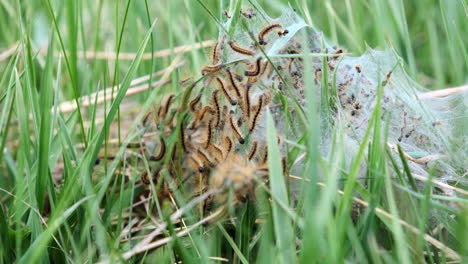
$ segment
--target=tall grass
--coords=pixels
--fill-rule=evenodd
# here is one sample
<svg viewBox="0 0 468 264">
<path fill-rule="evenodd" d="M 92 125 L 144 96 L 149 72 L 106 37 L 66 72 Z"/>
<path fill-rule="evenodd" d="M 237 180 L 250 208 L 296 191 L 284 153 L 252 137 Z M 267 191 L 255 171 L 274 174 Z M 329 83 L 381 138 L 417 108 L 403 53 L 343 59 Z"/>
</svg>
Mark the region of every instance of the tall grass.
<svg viewBox="0 0 468 264">
<path fill-rule="evenodd" d="M 237 10 L 243 1 L 163 1 L 99 0 L 69 1 L 47 0 L 38 1 L 0 0 L 0 263 L 78 263 L 108 260 L 117 261 L 142 239 L 130 236 L 130 243 L 118 237 L 133 218 L 121 210 L 132 205 L 135 191 L 133 187 L 140 175 L 130 175 L 127 184 L 119 172 L 133 165 L 132 161 L 121 162 L 126 145 L 140 134 L 138 124 L 145 113 L 168 92 L 182 92 L 179 81 L 196 74 L 207 59 L 207 49 L 194 49 L 182 56 L 176 54 L 175 47 L 217 38 L 220 19 L 224 9 Z M 269 147 L 270 184 L 256 190 L 257 200 L 234 210 L 235 225 L 228 221 L 194 228 L 186 237 L 177 237 L 175 227 L 169 224 L 165 235 L 173 240 L 153 251 L 130 258 L 129 262 L 158 262 L 173 263 L 180 260 L 191 263 L 228 261 L 237 263 L 258 262 L 266 263 L 313 262 L 407 263 L 412 262 L 445 263 L 460 255 L 459 262 L 468 261 L 468 213 L 466 197 L 452 198 L 433 196 L 431 181 L 426 182 L 422 192 L 413 188 L 411 173 L 399 171 L 385 144 L 386 122 L 380 120 L 380 108 L 376 108 L 356 157 L 345 157 L 342 128 L 338 127 L 333 132 L 330 156 L 322 157 L 318 150 L 322 113 L 315 113 L 313 103 L 305 114 L 305 136 L 292 146 L 288 154 L 290 163 L 300 150 L 306 150 L 303 172 L 294 176 L 282 175 L 274 125 L 269 115 L 266 135 Z M 405 60 L 412 77 L 432 90 L 459 85 L 468 82 L 468 9 L 466 1 L 395 1 L 373 0 L 317 1 L 293 0 L 290 4 L 311 24 L 322 30 L 332 41 L 344 47 L 354 55 L 360 55 L 369 46 L 380 49 L 391 45 Z M 183 70 L 177 69 L 164 75 L 160 80 L 170 80 L 169 84 L 132 97 L 138 104 L 125 107 L 125 94 L 136 77 L 165 69 L 181 59 L 187 63 Z M 279 14 L 288 1 L 258 0 L 259 4 L 272 14 Z M 95 98 L 86 96 L 118 84 L 120 88 L 111 90 L 112 99 L 98 105 Z M 117 158 L 94 174 L 97 155 L 102 151 Z M 58 106 L 65 101 L 75 101 L 79 107 L 72 113 L 61 113 Z M 367 167 L 366 190 L 356 178 L 363 163 Z M 166 206 L 155 201 L 154 205 L 163 220 L 170 217 Z M 85 50 L 110 52 L 103 58 L 81 56 Z M 62 159 L 61 184 L 54 186 L 57 161 Z M 169 49 L 168 56 L 143 57 L 143 53 Z M 298 186 L 297 203 L 290 199 L 288 186 Z M 187 227 L 200 220 L 192 210 L 186 220 Z M 133 111 L 138 113 L 132 122 L 125 122 L 125 116 Z M 133 52 L 133 60 L 111 58 Z M 121 147 L 112 149 L 110 138 L 118 138 Z M 313 81 L 306 77 L 307 92 L 315 89 Z M 315 102 L 314 93 L 307 93 L 308 101 Z M 401 175 L 396 180 L 387 176 L 394 173 Z M 150 85 L 158 77 L 151 77 L 145 82 Z M 82 99 L 89 103 L 90 107 L 81 107 Z M 168 146 L 173 146 L 175 138 L 168 138 Z M 343 164 L 350 164 L 347 171 L 340 170 Z M 457 207 L 440 202 L 441 197 Z M 436 222 L 437 229 L 429 229 Z"/>
</svg>

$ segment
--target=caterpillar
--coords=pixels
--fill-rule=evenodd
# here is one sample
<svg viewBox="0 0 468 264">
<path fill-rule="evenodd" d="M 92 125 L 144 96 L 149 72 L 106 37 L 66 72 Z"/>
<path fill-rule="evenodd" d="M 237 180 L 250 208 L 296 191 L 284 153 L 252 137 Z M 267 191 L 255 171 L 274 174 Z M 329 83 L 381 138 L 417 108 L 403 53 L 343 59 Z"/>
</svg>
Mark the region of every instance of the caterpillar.
<svg viewBox="0 0 468 264">
<path fill-rule="evenodd" d="M 189 105 L 189 109 L 193 112 L 197 111 L 196 110 L 196 107 L 197 105 L 200 101 L 202 94 L 200 94 L 192 100 L 190 101 Z"/>
<path fill-rule="evenodd" d="M 255 64 L 254 65 L 253 69 L 249 70 L 251 71 L 247 70 L 244 73 L 245 75 L 250 77 L 254 77 L 259 75 L 261 66 L 261 62 L 262 58 L 260 57 L 258 57 Z"/>
<path fill-rule="evenodd" d="M 164 139 L 161 136 L 160 139 L 160 149 L 159 153 L 155 156 L 151 156 L 149 160 L 152 161 L 160 161 L 164 156 L 166 152 L 166 147 Z"/>
<path fill-rule="evenodd" d="M 231 87 L 234 88 L 235 91 L 237 96 L 239 97 L 237 98 L 241 98 L 241 95 L 238 87 L 233 77 L 233 75 L 230 69 L 231 68 L 227 68 L 226 70 L 228 77 L 229 80 L 231 84 Z"/>
<path fill-rule="evenodd" d="M 230 124 L 235 136 L 241 145 L 245 143 L 245 141 L 242 135 L 239 130 L 239 129 L 233 119 L 233 117 L 231 114 L 230 119 Z"/>
<path fill-rule="evenodd" d="M 209 114 L 213 113 L 213 109 L 209 106 L 205 106 L 199 111 L 197 111 L 196 116 L 192 122 L 189 128 L 190 129 L 192 130 L 195 129 L 198 123 L 199 122 L 204 120 L 206 113 L 210 113 Z"/>
<path fill-rule="evenodd" d="M 226 158 L 227 156 L 230 152 L 232 149 L 232 141 L 230 137 L 228 136 L 225 137 L 226 149 Z"/>
<path fill-rule="evenodd" d="M 221 79 L 218 77 L 216 77 L 217 83 L 218 81 L 219 86 L 222 90 L 229 101 L 232 106 L 233 104 L 233 106 L 237 104 L 238 103 L 234 100 L 232 98 L 229 94 L 227 90 L 226 89 L 225 84 L 222 79 Z"/>
<path fill-rule="evenodd" d="M 207 137 L 205 145 L 205 149 L 206 149 L 210 146 L 212 138 L 212 120 L 210 120 L 207 127 Z"/>
<path fill-rule="evenodd" d="M 219 130 L 222 130 L 224 127 L 227 119 L 228 113 L 228 109 L 227 105 L 223 105 L 223 109 L 221 115 L 222 116 L 221 120 L 219 124 Z"/>
<path fill-rule="evenodd" d="M 219 127 L 220 122 L 221 118 L 220 107 L 218 100 L 218 96 L 217 95 L 219 90 L 214 90 L 212 94 L 212 98 L 215 110 L 216 118 L 215 127 Z"/>
<path fill-rule="evenodd" d="M 252 120 L 251 126 L 249 130 L 249 132 L 253 132 L 257 124 L 257 122 L 261 113 L 263 106 L 263 100 L 264 95 L 260 96 L 258 106 L 255 108 L 257 108 Z"/>
<path fill-rule="evenodd" d="M 255 53 L 255 52 L 246 48 L 244 48 L 240 46 L 236 43 L 232 41 L 228 41 L 228 45 L 232 48 L 231 49 L 238 53 L 249 56 L 253 56 Z"/>
<path fill-rule="evenodd" d="M 182 148 L 185 153 L 188 153 L 187 146 L 186 148 L 185 141 L 185 135 L 184 131 L 183 122 L 181 122 L 180 127 L 180 132 L 181 142 Z"/>
<path fill-rule="evenodd" d="M 265 40 L 265 36 L 273 30 L 278 29 L 282 29 L 282 27 L 280 24 L 274 23 L 276 24 L 271 24 L 265 27 L 259 32 L 258 36 L 258 40 L 260 45 L 266 45 L 267 43 Z M 282 33 L 278 35 L 282 35 L 284 33 Z"/>
<path fill-rule="evenodd" d="M 252 144 L 252 146 L 249 152 L 248 156 L 248 160 L 251 161 L 253 158 L 256 152 L 258 143 L 259 142 L 255 141 Z"/>
<path fill-rule="evenodd" d="M 266 145 L 264 146 L 263 157 L 262 162 L 263 164 L 267 163 L 268 159 L 268 147 Z"/>
<path fill-rule="evenodd" d="M 205 168 L 208 167 L 209 167 L 213 168 L 215 165 L 207 156 L 204 152 L 199 149 L 197 149 L 197 155 L 203 160 L 202 164 L 203 163 Z"/>
<path fill-rule="evenodd" d="M 246 87 L 245 94 L 245 111 L 247 119 L 250 119 L 250 89 L 252 88 L 252 84 L 250 83 L 248 83 Z"/>
<path fill-rule="evenodd" d="M 199 116 L 198 120 L 203 121 L 205 117 L 205 116 L 207 113 L 212 114 L 214 112 L 211 106 L 204 106 L 204 107 Z"/>
<path fill-rule="evenodd" d="M 220 48 L 221 44 L 220 42 L 216 42 L 216 43 L 213 49 L 212 54 L 212 62 L 214 65 L 218 63 L 220 59 Z"/>
<path fill-rule="evenodd" d="M 150 112 L 146 113 L 142 120 L 142 125 L 145 126 L 146 126 L 149 119 L 152 115 L 153 113 L 152 111 L 148 111 Z"/>
<path fill-rule="evenodd" d="M 169 96 L 165 104 L 163 113 L 161 113 L 160 117 L 163 118 L 166 116 L 169 110 L 170 105 L 172 104 L 173 100 L 175 97 L 175 95 L 173 94 Z"/>
<path fill-rule="evenodd" d="M 204 66 L 201 71 L 202 75 L 211 74 L 219 72 L 224 66 L 224 64 L 219 64 L 217 65 L 212 65 Z"/>
</svg>

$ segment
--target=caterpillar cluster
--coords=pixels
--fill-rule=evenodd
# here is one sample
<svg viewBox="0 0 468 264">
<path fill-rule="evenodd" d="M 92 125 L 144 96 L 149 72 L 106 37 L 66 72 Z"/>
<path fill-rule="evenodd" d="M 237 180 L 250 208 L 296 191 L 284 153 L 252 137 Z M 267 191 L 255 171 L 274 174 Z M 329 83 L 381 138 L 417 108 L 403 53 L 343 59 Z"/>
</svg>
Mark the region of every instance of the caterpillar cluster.
<svg viewBox="0 0 468 264">
<path fill-rule="evenodd" d="M 168 183 L 159 175 L 166 169 L 176 188 L 181 183 L 193 188 L 192 195 L 198 195 L 211 189 L 219 190 L 219 195 L 213 198 L 214 203 L 222 203 L 226 199 L 226 190 L 233 188 L 235 195 L 235 203 L 244 201 L 251 197 L 256 182 L 268 180 L 268 150 L 266 142 L 259 135 L 254 136 L 267 106 L 272 102 L 274 91 L 258 87 L 261 79 L 275 79 L 275 74 L 269 62 L 254 44 L 250 47 L 244 47 L 232 40 L 227 40 L 225 35 L 214 46 L 211 56 L 211 64 L 205 66 L 200 70 L 204 80 L 203 87 L 195 93 L 196 85 L 191 86 L 179 99 L 175 94 L 168 95 L 156 109 L 148 113 L 143 120 L 143 127 L 152 126 L 159 131 L 159 144 L 149 156 L 152 174 L 144 173 L 141 180 L 148 185 L 152 182 L 160 187 L 157 198 L 162 199 L 169 196 L 171 189 Z M 276 32 L 278 37 L 285 35 L 289 32 L 278 23 L 267 26 L 259 32 L 257 43 L 265 47 L 270 34 Z M 222 59 L 222 52 L 225 48 L 242 55 L 246 58 L 234 63 L 226 64 Z M 172 135 L 176 135 L 174 146 L 168 146 L 167 140 Z M 286 163 L 283 158 L 283 167 L 286 171 Z M 260 130 L 257 134 L 265 133 Z"/>
</svg>

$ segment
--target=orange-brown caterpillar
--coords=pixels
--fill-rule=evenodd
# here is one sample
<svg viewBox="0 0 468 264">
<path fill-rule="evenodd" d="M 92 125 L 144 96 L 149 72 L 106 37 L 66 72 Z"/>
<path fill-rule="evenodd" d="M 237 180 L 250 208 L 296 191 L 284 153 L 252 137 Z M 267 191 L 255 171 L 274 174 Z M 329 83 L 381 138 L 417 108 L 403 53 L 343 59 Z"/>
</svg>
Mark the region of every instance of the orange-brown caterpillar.
<svg viewBox="0 0 468 264">
<path fill-rule="evenodd" d="M 208 65 L 203 67 L 202 70 L 202 75 L 205 75 L 211 73 L 211 74 L 219 72 L 224 66 L 224 64 L 219 64 L 217 65 Z"/>
<path fill-rule="evenodd" d="M 212 127 L 212 120 L 210 120 L 207 127 L 207 137 L 205 145 L 205 149 L 206 149 L 210 146 L 212 138 L 212 132 L 213 134 Z"/>
<path fill-rule="evenodd" d="M 227 119 L 228 113 L 228 109 L 227 105 L 223 105 L 222 115 L 221 120 L 219 124 L 219 129 L 221 130 L 223 129 Z"/>
<path fill-rule="evenodd" d="M 172 104 L 173 100 L 175 97 L 175 96 L 173 93 L 168 99 L 165 106 L 164 113 L 167 114 L 169 110 L 170 105 Z"/>
<path fill-rule="evenodd" d="M 215 150 L 212 152 L 216 154 L 215 155 L 219 158 L 216 160 L 222 160 L 222 159 L 224 155 L 222 151 L 219 147 L 214 144 L 211 144 L 210 147 L 210 149 Z"/>
<path fill-rule="evenodd" d="M 254 141 L 248 155 L 248 159 L 249 161 L 252 160 L 255 154 L 257 149 L 258 143 L 257 141 Z"/>
<path fill-rule="evenodd" d="M 229 154 L 232 149 L 232 141 L 230 137 L 228 136 L 225 137 L 226 149 L 226 157 Z"/>
<path fill-rule="evenodd" d="M 187 146 L 186 148 L 185 141 L 185 135 L 184 131 L 183 122 L 181 122 L 180 127 L 180 132 L 181 142 L 182 148 L 185 153 L 188 153 Z"/>
<path fill-rule="evenodd" d="M 217 95 L 219 90 L 214 90 L 212 94 L 212 98 L 215 109 L 216 118 L 215 127 L 219 127 L 219 125 L 221 118 L 221 112 L 220 106 L 218 101 L 218 97 Z"/>
<path fill-rule="evenodd" d="M 215 165 L 207 156 L 206 154 L 199 149 L 197 150 L 197 154 L 201 159 L 202 160 L 203 160 L 204 167 L 214 167 Z"/>
<path fill-rule="evenodd" d="M 196 107 L 197 105 L 200 101 L 202 94 L 200 94 L 192 100 L 191 101 L 189 104 L 189 109 L 193 112 L 197 111 L 196 110 Z"/>
<path fill-rule="evenodd" d="M 140 179 L 141 179 L 142 182 L 147 185 L 150 184 L 150 178 L 149 180 L 150 176 L 149 178 L 148 173 L 147 171 L 144 171 Z"/>
<path fill-rule="evenodd" d="M 246 87 L 245 94 L 245 112 L 248 120 L 249 118 L 250 120 L 250 90 L 252 86 L 251 82 L 250 84 L 249 82 Z"/>
<path fill-rule="evenodd" d="M 211 106 L 204 106 L 204 107 L 200 114 L 198 119 L 201 121 L 203 121 L 204 118 L 207 113 L 212 114 L 213 112 L 213 110 Z"/>
<path fill-rule="evenodd" d="M 254 65 L 253 69 L 249 71 L 250 70 L 246 70 L 244 73 L 245 75 L 250 77 L 254 77 L 258 75 L 259 75 L 261 68 L 261 62 L 262 58 L 260 57 L 258 57 L 255 64 Z"/>
<path fill-rule="evenodd" d="M 149 119 L 152 115 L 153 114 L 152 111 L 148 111 L 150 112 L 146 113 L 142 121 L 143 126 L 146 126 Z"/>
<path fill-rule="evenodd" d="M 212 62 L 213 64 L 217 64 L 219 62 L 220 58 L 220 50 L 221 44 L 220 42 L 216 42 L 216 43 L 213 49 L 212 54 Z"/>
<path fill-rule="evenodd" d="M 264 95 L 260 96 L 258 106 L 255 108 L 257 108 L 252 120 L 251 126 L 249 130 L 249 132 L 252 132 L 255 128 L 263 107 L 263 100 Z"/>
<path fill-rule="evenodd" d="M 164 156 L 166 152 L 166 147 L 164 139 L 161 136 L 160 138 L 160 151 L 156 156 L 152 156 L 150 157 L 150 161 L 160 161 Z"/>
<path fill-rule="evenodd" d="M 173 125 L 174 118 L 177 112 L 175 111 L 173 111 L 168 119 L 165 124 L 165 125 L 170 126 L 172 127 L 172 123 Z"/>
<path fill-rule="evenodd" d="M 287 161 L 285 157 L 283 157 L 282 160 L 282 164 L 283 174 L 286 175 L 288 170 L 287 163 Z"/>
<path fill-rule="evenodd" d="M 236 122 L 233 120 L 233 116 L 231 114 L 230 119 L 230 124 L 235 136 L 241 145 L 245 143 L 245 141 L 237 126 Z"/>
<path fill-rule="evenodd" d="M 228 41 L 228 43 L 232 50 L 241 54 L 249 56 L 253 56 L 255 53 L 255 52 L 246 48 L 244 48 L 240 46 L 239 45 L 232 41 Z"/>
<path fill-rule="evenodd" d="M 204 120 L 205 116 L 207 113 L 211 114 L 213 113 L 213 109 L 209 106 L 205 106 L 202 108 L 203 109 L 199 111 L 195 114 L 197 115 L 190 126 L 189 129 L 195 129 L 196 125 L 197 127 L 198 122 L 200 122 Z"/>
<path fill-rule="evenodd" d="M 278 29 L 282 29 L 282 27 L 280 24 L 274 23 L 276 24 L 271 24 L 267 26 L 260 31 L 258 35 L 258 40 L 260 45 L 266 45 L 267 43 L 265 40 L 265 36 L 273 30 Z M 284 33 L 279 34 L 280 35 Z"/>
<path fill-rule="evenodd" d="M 226 89 L 225 84 L 222 79 L 221 79 L 218 77 L 216 77 L 216 79 L 220 87 L 231 104 L 232 105 L 236 105 L 237 103 L 236 101 L 231 98 L 233 97 L 231 97 Z"/>
<path fill-rule="evenodd" d="M 232 87 L 235 91 L 237 96 L 239 97 L 237 98 L 241 98 L 241 95 L 238 87 L 233 77 L 233 75 L 229 67 L 228 69 L 227 67 L 226 71 L 228 75 L 228 78 Z"/>
<path fill-rule="evenodd" d="M 264 149 L 262 162 L 263 164 L 267 163 L 268 159 L 268 148 L 265 144 Z"/>
<path fill-rule="evenodd" d="M 163 113 L 163 109 L 164 109 L 163 105 L 160 105 L 158 109 L 157 118 L 158 116 L 160 120 Z"/>
<path fill-rule="evenodd" d="M 175 95 L 171 94 L 167 99 L 165 103 L 163 105 L 159 106 L 158 113 L 159 120 L 163 120 L 166 116 L 169 111 L 169 107 L 171 106 L 172 102 L 172 101 L 175 97 Z M 169 124 L 171 120 L 170 118 L 167 123 Z"/>
</svg>

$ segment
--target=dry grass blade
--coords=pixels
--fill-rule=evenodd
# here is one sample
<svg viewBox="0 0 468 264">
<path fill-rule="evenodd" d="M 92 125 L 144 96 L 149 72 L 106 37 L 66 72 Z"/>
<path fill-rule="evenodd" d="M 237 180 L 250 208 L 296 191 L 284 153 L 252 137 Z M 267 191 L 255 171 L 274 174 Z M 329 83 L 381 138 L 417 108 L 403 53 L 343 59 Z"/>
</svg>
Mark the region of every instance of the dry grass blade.
<svg viewBox="0 0 468 264">
<path fill-rule="evenodd" d="M 7 59 L 14 54 L 17 49 L 18 51 L 19 45 L 20 44 L 16 43 L 14 44 L 5 50 L 1 53 L 0 54 L 0 62 L 5 60 Z"/>
<path fill-rule="evenodd" d="M 96 92 L 89 95 L 82 96 L 80 99 L 81 105 L 79 105 L 83 108 L 89 107 L 96 100 L 96 103 L 99 104 L 112 99 L 112 90 L 116 87 L 110 87 L 102 91 Z M 74 100 L 64 102 L 59 105 L 59 110 L 63 113 L 71 112 L 77 109 L 77 107 Z M 182 61 L 182 62 L 176 64 L 172 63 L 169 67 L 154 74 L 153 73 L 153 77 L 170 74 L 173 70 L 182 66 L 186 63 Z M 149 89 L 151 85 L 145 84 L 128 89 L 126 96 L 137 94 L 145 91 Z M 143 83 L 149 79 L 150 75 L 146 75 L 133 80 L 130 85 L 132 86 L 137 85 Z M 163 86 L 169 82 L 168 78 L 161 78 L 161 80 L 152 83 L 150 88 L 155 88 Z M 106 96 L 103 95 L 106 94 Z"/>
<path fill-rule="evenodd" d="M 181 54 L 189 52 L 195 50 L 214 46 L 216 42 L 213 40 L 206 40 L 206 41 L 195 43 L 196 44 L 178 46 L 173 49 L 166 49 L 155 52 L 153 56 L 151 53 L 143 53 L 141 60 L 151 60 L 154 56 L 154 58 L 161 57 L 166 57 L 170 55 L 172 50 L 174 54 Z M 80 58 L 92 59 L 103 60 L 116 60 L 117 58 L 120 60 L 132 60 L 136 58 L 136 53 L 124 53 L 120 52 L 117 57 L 115 52 L 107 51 L 109 52 L 89 51 L 78 51 L 76 55 Z M 12 56 L 17 48 L 20 45 L 16 43 L 0 53 L 0 62 L 5 60 Z M 40 48 L 40 54 L 45 55 L 47 51 L 47 47 Z M 59 56 L 60 54 L 56 52 L 55 56 Z"/>
<path fill-rule="evenodd" d="M 174 238 L 171 237 L 166 237 L 166 238 L 158 240 L 152 243 L 146 244 L 147 245 L 136 246 L 131 250 L 123 254 L 123 258 L 126 260 L 137 254 L 156 248 L 168 243 L 169 242 Z M 216 218 L 221 215 L 224 210 L 224 208 L 220 208 L 212 214 L 204 218 L 203 219 L 184 230 L 177 233 L 177 237 L 181 237 L 186 235 L 196 228 L 203 224 L 208 222 Z M 100 263 L 109 263 L 106 261 L 102 262 Z"/>
<path fill-rule="evenodd" d="M 121 239 L 127 236 L 130 234 L 133 228 L 133 226 L 137 224 L 140 220 L 137 216 L 136 218 L 133 218 L 131 222 L 127 224 L 127 225 L 121 232 L 119 236 L 119 239 Z"/>
<path fill-rule="evenodd" d="M 464 195 L 468 195 L 468 191 L 458 188 L 442 182 L 433 179 L 431 180 L 432 184 L 436 185 L 442 188 L 454 191 Z M 428 177 L 416 174 L 413 173 L 413 177 L 418 180 L 424 181 L 425 182 L 429 180 Z"/>
<path fill-rule="evenodd" d="M 190 51 L 213 46 L 216 42 L 213 40 L 205 40 L 207 41 L 199 42 L 194 44 L 178 46 L 173 49 L 173 54 L 182 54 Z M 81 51 L 77 55 L 82 58 L 93 59 L 101 59 L 114 60 L 118 58 L 114 52 L 109 52 Z M 118 57 L 120 61 L 121 60 L 133 60 L 137 54 L 133 53 L 119 53 Z M 155 57 L 168 57 L 171 53 L 171 49 L 166 49 L 155 52 L 153 56 Z M 142 56 L 142 60 L 148 60 L 152 59 L 152 53 L 144 53 Z"/>
<path fill-rule="evenodd" d="M 123 255 L 125 259 L 127 259 L 136 254 L 142 252 L 141 248 L 147 248 L 148 246 L 158 242 L 150 243 L 155 237 L 161 234 L 163 230 L 167 229 L 167 223 L 163 223 L 155 230 L 146 236 L 146 238 L 140 242 L 134 247 L 129 251 L 128 251 Z M 173 222 L 178 219 L 188 210 L 192 208 L 198 204 L 204 201 L 211 195 L 215 194 L 217 192 L 213 190 L 207 192 L 192 200 L 185 206 L 179 209 L 170 216 L 170 220 Z M 212 215 L 204 219 L 213 219 Z M 191 230 L 191 227 L 185 230 Z"/>
<path fill-rule="evenodd" d="M 177 206 L 177 204 L 175 200 L 171 194 L 169 194 L 169 196 L 173 205 L 178 210 L 180 209 Z M 183 229 L 187 229 L 187 226 L 185 220 L 182 218 L 180 218 L 183 226 Z M 189 235 L 190 239 L 194 245 L 195 245 L 195 242 L 194 242 L 192 237 L 189 232 L 188 237 Z M 195 249 L 198 255 L 198 257 L 200 257 L 200 253 L 196 246 L 195 247 Z"/>
<path fill-rule="evenodd" d="M 434 97 L 438 98 L 445 97 L 452 95 L 461 93 L 468 92 L 468 84 L 465 85 L 457 87 L 449 88 L 433 91 L 420 94 L 419 97 L 421 99 L 429 99 Z"/>
<path fill-rule="evenodd" d="M 208 257 L 208 259 L 217 261 L 226 262 L 230 262 L 230 260 L 225 258 L 219 257 Z"/>
</svg>

